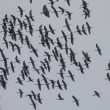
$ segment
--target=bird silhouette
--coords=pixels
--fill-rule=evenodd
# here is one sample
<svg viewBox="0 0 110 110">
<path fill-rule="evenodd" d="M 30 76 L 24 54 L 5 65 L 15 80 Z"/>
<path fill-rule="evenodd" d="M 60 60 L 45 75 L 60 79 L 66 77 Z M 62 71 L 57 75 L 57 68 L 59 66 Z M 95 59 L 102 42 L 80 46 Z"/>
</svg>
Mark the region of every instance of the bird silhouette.
<svg viewBox="0 0 110 110">
<path fill-rule="evenodd" d="M 60 93 L 58 95 L 58 99 L 56 100 L 64 100 L 64 97 L 63 99 Z"/>
<path fill-rule="evenodd" d="M 23 15 L 23 11 L 24 11 L 19 5 L 18 7 L 20 14 L 21 18 Z"/>
<path fill-rule="evenodd" d="M 21 89 L 18 90 L 20 91 L 16 92 L 20 94 L 20 98 L 22 98 L 24 93 Z"/>
<path fill-rule="evenodd" d="M 96 46 L 97 50 L 96 51 L 100 54 L 98 55 L 102 55 L 101 49 L 100 48 L 96 42 Z"/>
<path fill-rule="evenodd" d="M 46 5 L 44 5 L 43 8 L 43 13 L 46 17 L 50 17 L 50 14 L 48 9 Z"/>
<path fill-rule="evenodd" d="M 79 106 L 79 102 L 77 98 L 76 97 L 72 95 L 72 98 L 74 99 L 73 103 L 74 101 L 78 107 Z"/>
<path fill-rule="evenodd" d="M 100 93 L 96 91 L 94 91 L 94 95 L 92 96 L 96 96 L 100 98 Z"/>
</svg>

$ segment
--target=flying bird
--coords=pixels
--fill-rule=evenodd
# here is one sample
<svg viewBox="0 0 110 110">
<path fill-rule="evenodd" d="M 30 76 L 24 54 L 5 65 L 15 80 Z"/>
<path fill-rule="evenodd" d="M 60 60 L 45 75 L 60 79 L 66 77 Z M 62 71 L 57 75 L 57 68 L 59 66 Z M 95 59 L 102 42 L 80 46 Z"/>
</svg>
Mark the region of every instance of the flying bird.
<svg viewBox="0 0 110 110">
<path fill-rule="evenodd" d="M 100 98 L 100 93 L 96 91 L 94 91 L 94 95 L 92 96 L 96 96 Z"/>
<path fill-rule="evenodd" d="M 46 17 L 50 17 L 50 14 L 48 9 L 46 5 L 44 5 L 43 8 L 43 13 Z"/>
<path fill-rule="evenodd" d="M 61 96 L 60 92 L 58 95 L 58 99 L 56 100 L 63 100 L 65 99 Z"/>
<path fill-rule="evenodd" d="M 101 49 L 100 48 L 96 42 L 96 46 L 97 50 L 96 51 L 100 54 L 98 55 L 102 55 Z"/>
<path fill-rule="evenodd" d="M 23 15 L 23 11 L 24 11 L 19 5 L 18 7 L 20 14 L 21 18 Z"/>
<path fill-rule="evenodd" d="M 74 99 L 73 103 L 74 101 L 78 107 L 79 106 L 79 102 L 77 98 L 76 97 L 72 95 L 72 98 Z"/>
</svg>

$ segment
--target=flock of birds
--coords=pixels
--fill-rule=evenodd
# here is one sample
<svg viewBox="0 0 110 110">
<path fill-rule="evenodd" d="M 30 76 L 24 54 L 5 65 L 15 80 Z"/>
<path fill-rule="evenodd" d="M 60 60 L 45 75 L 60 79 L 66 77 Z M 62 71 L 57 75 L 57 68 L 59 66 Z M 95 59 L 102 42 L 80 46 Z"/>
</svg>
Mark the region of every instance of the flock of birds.
<svg viewBox="0 0 110 110">
<path fill-rule="evenodd" d="M 92 28 L 89 23 L 88 20 L 89 19 L 91 14 L 89 9 L 88 4 L 85 0 L 82 0 L 82 3 L 80 9 L 82 10 L 85 22 L 86 23 L 81 26 L 77 25 L 75 31 L 72 30 L 69 21 L 71 21 L 73 13 L 67 10 L 61 6 L 55 7 L 55 4 L 58 4 L 59 0 L 48 0 L 47 4 L 43 5 L 41 14 L 46 17 L 50 19 L 53 14 L 55 14 L 55 17 L 59 18 L 60 16 L 64 16 L 65 18 L 65 24 L 62 29 L 61 32 L 62 37 L 58 36 L 59 37 L 56 37 L 56 33 L 57 29 L 54 29 L 52 25 L 50 24 L 49 23 L 48 27 L 45 25 L 40 25 L 38 29 L 35 29 L 33 23 L 34 25 L 35 18 L 33 15 L 32 11 L 30 8 L 29 14 L 25 14 L 25 9 L 24 11 L 22 7 L 18 6 L 18 9 L 19 17 L 12 15 L 9 16 L 6 14 L 2 21 L 2 24 L 0 24 L 2 28 L 1 34 L 3 34 L 3 39 L 2 39 L 4 47 L 4 49 L 0 48 L 0 85 L 5 91 L 7 88 L 8 78 L 10 74 L 14 73 L 17 74 L 16 83 L 17 84 L 19 84 L 21 88 L 18 89 L 17 94 L 20 94 L 19 95 L 21 99 L 26 97 L 30 100 L 31 104 L 35 110 L 37 110 L 37 104 L 35 103 L 43 104 L 43 100 L 40 93 L 43 89 L 44 87 L 48 89 L 49 90 L 54 89 L 52 90 L 58 89 L 61 91 L 67 91 L 68 89 L 68 84 L 65 80 L 71 80 L 74 84 L 75 80 L 75 75 L 71 72 L 73 71 L 69 69 L 67 65 L 69 65 L 78 70 L 83 74 L 85 74 L 85 69 L 89 69 L 91 61 L 91 57 L 89 56 L 88 52 L 82 51 L 83 58 L 83 62 L 81 62 L 76 58 L 77 56 L 72 47 L 74 46 L 74 42 L 75 38 L 73 34 L 83 36 L 88 36 L 91 34 L 91 30 Z M 21 89 L 25 83 L 31 83 L 36 87 L 37 85 L 39 92 L 37 93 L 33 90 L 32 90 L 27 94 Z M 53 68 L 52 68 L 51 64 L 53 64 L 53 62 L 57 63 L 58 68 L 57 68 L 59 72 L 54 74 L 57 78 L 56 79 L 50 78 L 49 77 Z M 29 61 L 25 60 L 21 60 L 20 57 L 22 54 L 23 48 L 25 48 L 31 53 L 26 55 L 29 57 Z M 37 45 L 36 47 L 32 41 L 31 43 L 31 40 L 34 36 L 35 31 L 36 32 L 40 35 L 36 38 L 41 41 L 37 44 L 40 47 L 36 49 Z M 71 95 L 72 101 L 76 103 L 76 106 L 80 106 L 80 102 L 76 96 L 72 95 L 72 97 Z M 5 53 L 8 49 L 11 54 L 16 53 L 13 55 L 14 59 L 10 61 L 10 58 L 7 57 Z M 96 42 L 96 50 L 101 57 L 102 55 L 102 51 L 98 44 Z M 56 100 L 60 100 L 61 101 L 66 99 L 61 95 L 59 91 L 57 98 L 56 96 Z M 94 89 L 93 93 L 94 92 L 93 96 L 96 96 L 100 98 L 100 93 Z M 71 0 L 65 0 L 64 2 L 69 8 L 71 5 Z M 19 64 L 20 67 L 19 72 L 21 74 L 16 73 L 16 70 Z M 110 75 L 108 72 L 106 76 L 108 80 L 109 82 L 110 80 Z M 42 55 L 40 55 L 40 50 L 44 47 L 44 51 Z M 108 64 L 108 69 L 106 70 L 110 70 L 110 61 Z M 69 35 L 66 35 L 65 28 L 69 33 Z M 39 62 L 39 67 L 37 62 L 40 57 L 41 59 Z M 30 4 L 32 4 L 32 0 L 30 0 Z M 51 9 L 48 8 L 48 5 L 51 7 Z M 31 76 L 34 75 L 34 77 Z M 65 61 L 68 60 L 67 62 Z"/>
</svg>

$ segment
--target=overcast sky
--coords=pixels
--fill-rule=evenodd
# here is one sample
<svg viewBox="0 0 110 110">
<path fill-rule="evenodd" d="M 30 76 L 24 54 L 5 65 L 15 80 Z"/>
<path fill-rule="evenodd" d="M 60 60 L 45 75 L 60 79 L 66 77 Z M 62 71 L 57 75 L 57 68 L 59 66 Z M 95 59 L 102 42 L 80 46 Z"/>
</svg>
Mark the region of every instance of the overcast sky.
<svg viewBox="0 0 110 110">
<path fill-rule="evenodd" d="M 59 0 L 55 7 L 61 6 L 73 13 L 72 15 L 72 19 L 67 21 L 71 24 L 70 26 L 73 32 L 75 32 L 76 26 L 77 25 L 81 26 L 80 27 L 88 21 L 92 28 L 91 35 L 88 34 L 87 36 L 83 35 L 81 36 L 76 33 L 74 33 L 75 40 L 73 46 L 68 44 L 74 51 L 77 55 L 77 60 L 83 63 L 83 59 L 82 51 L 88 52 L 91 58 L 91 63 L 89 69 L 84 69 L 85 73 L 84 75 L 74 66 L 70 65 L 69 58 L 65 55 L 65 51 L 61 51 L 62 54 L 66 62 L 67 70 L 71 70 L 75 77 L 75 82 L 70 81 L 70 79 L 66 77 L 66 81 L 68 85 L 68 90 L 63 90 L 63 91 L 56 89 L 52 90 L 48 90 L 44 85 L 41 92 L 40 91 L 43 104 L 37 104 L 37 110 L 74 110 L 72 109 L 79 110 L 109 110 L 110 100 L 110 83 L 106 78 L 107 68 L 108 63 L 110 60 L 110 51 L 109 47 L 110 43 L 110 21 L 109 23 L 110 17 L 109 11 L 110 9 L 110 5 L 109 7 L 110 1 L 108 0 L 85 0 L 88 2 L 88 6 L 91 12 L 91 17 L 86 20 L 84 18 L 82 15 L 82 11 L 80 7 L 82 3 L 82 0 L 71 0 L 71 6 L 69 7 L 64 0 Z M 25 96 L 32 90 L 36 91 L 36 93 L 40 93 L 38 89 L 35 85 L 38 76 L 35 76 L 36 73 L 33 70 L 29 62 L 29 57 L 32 56 L 36 62 L 37 67 L 39 67 L 41 63 L 40 62 L 44 57 L 44 51 L 52 52 L 46 48 L 45 48 L 37 43 L 40 43 L 39 32 L 34 32 L 34 36 L 28 36 L 31 42 L 38 50 L 39 58 L 37 58 L 29 51 L 25 45 L 23 47 L 18 41 L 17 44 L 22 47 L 22 55 L 18 56 L 22 62 L 24 59 L 30 68 L 31 77 L 35 80 L 34 84 L 26 82 L 23 86 L 19 85 L 16 78 L 19 76 L 22 65 L 15 64 L 16 73 L 13 73 L 10 71 L 7 84 L 7 88 L 5 91 L 0 85 L 0 108 L 3 110 L 34 110 L 29 99 Z M 19 18 L 18 5 L 24 9 L 24 14 L 28 14 L 30 9 L 32 9 L 33 14 L 35 21 L 32 23 L 35 30 L 37 30 L 40 25 L 45 25 L 48 27 L 50 23 L 55 30 L 56 34 L 50 36 L 54 39 L 58 37 L 60 38 L 62 43 L 65 41 L 61 37 L 61 30 L 64 30 L 67 35 L 69 35 L 68 30 L 64 27 L 65 21 L 66 16 L 59 14 L 60 17 L 58 19 L 52 12 L 50 19 L 41 14 L 43 5 L 47 5 L 49 8 L 48 0 L 33 0 L 32 4 L 29 3 L 29 0 L 0 0 L 0 25 L 5 14 L 11 15 L 12 14 Z M 46 74 L 46 78 L 58 79 L 62 79 L 55 73 L 58 73 L 60 68 L 58 63 L 53 59 L 51 63 L 51 72 Z M 0 33 L 0 48 L 4 49 L 5 55 L 10 59 L 7 61 L 14 61 L 15 56 L 19 53 L 15 52 L 14 54 L 10 48 L 8 51 L 3 43 L 3 35 L 4 34 Z M 97 42 L 100 47 L 102 52 L 102 57 L 95 51 Z M 22 100 L 17 92 L 20 87 L 25 93 Z M 72 95 L 76 96 L 79 100 L 79 107 L 73 102 Z M 94 90 L 98 91 L 101 97 L 100 98 L 93 96 Z M 59 92 L 65 100 L 62 101 L 58 101 L 57 98 Z M 0 66 L 3 66 L 3 62 L 1 60 Z M 2 30 L 1 25 L 0 26 L 0 30 Z M 27 35 L 26 31 L 24 34 Z M 10 38 L 7 39 L 10 41 Z"/>
</svg>

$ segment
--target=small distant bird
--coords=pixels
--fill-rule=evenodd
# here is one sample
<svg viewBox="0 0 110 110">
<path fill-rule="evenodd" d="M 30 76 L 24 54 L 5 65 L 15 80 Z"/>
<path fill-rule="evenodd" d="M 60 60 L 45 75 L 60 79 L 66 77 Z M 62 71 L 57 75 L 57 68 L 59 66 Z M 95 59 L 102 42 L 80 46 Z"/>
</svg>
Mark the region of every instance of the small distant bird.
<svg viewBox="0 0 110 110">
<path fill-rule="evenodd" d="M 77 98 L 76 97 L 72 95 L 72 98 L 74 99 L 73 103 L 74 101 L 78 107 L 79 106 L 79 102 Z"/>
<path fill-rule="evenodd" d="M 96 96 L 100 98 L 100 93 L 96 91 L 93 92 L 96 93 L 92 96 Z"/>
<path fill-rule="evenodd" d="M 65 0 L 67 3 L 69 7 L 70 5 L 70 0 Z"/>
<path fill-rule="evenodd" d="M 23 15 L 23 11 L 24 11 L 19 5 L 18 7 L 20 14 L 21 18 Z"/>
<path fill-rule="evenodd" d="M 44 5 L 43 8 L 43 13 L 46 17 L 50 17 L 50 14 L 48 9 L 46 5 Z"/>
<path fill-rule="evenodd" d="M 66 14 L 71 21 L 71 17 L 72 13 L 68 11 L 66 11 Z"/>
<path fill-rule="evenodd" d="M 110 81 L 110 74 L 108 73 L 106 74 L 107 78 L 105 78 L 109 80 L 107 81 Z"/>
<path fill-rule="evenodd" d="M 30 0 L 30 4 L 32 4 L 32 0 Z"/>
<path fill-rule="evenodd" d="M 63 13 L 64 15 L 65 9 L 59 6 L 58 7 L 61 11 L 62 15 Z"/>
<path fill-rule="evenodd" d="M 91 34 L 91 28 L 92 28 L 86 20 L 87 30 L 88 28 L 88 33 Z"/>
<path fill-rule="evenodd" d="M 60 93 L 58 95 L 58 99 L 56 100 L 64 100 L 64 97 L 63 99 Z"/>
<path fill-rule="evenodd" d="M 100 48 L 96 42 L 96 46 L 97 50 L 96 51 L 100 54 L 98 55 L 102 55 L 101 49 Z"/>
<path fill-rule="evenodd" d="M 20 94 L 20 98 L 22 98 L 24 92 L 20 89 L 19 88 L 19 92 L 16 92 Z"/>
</svg>

